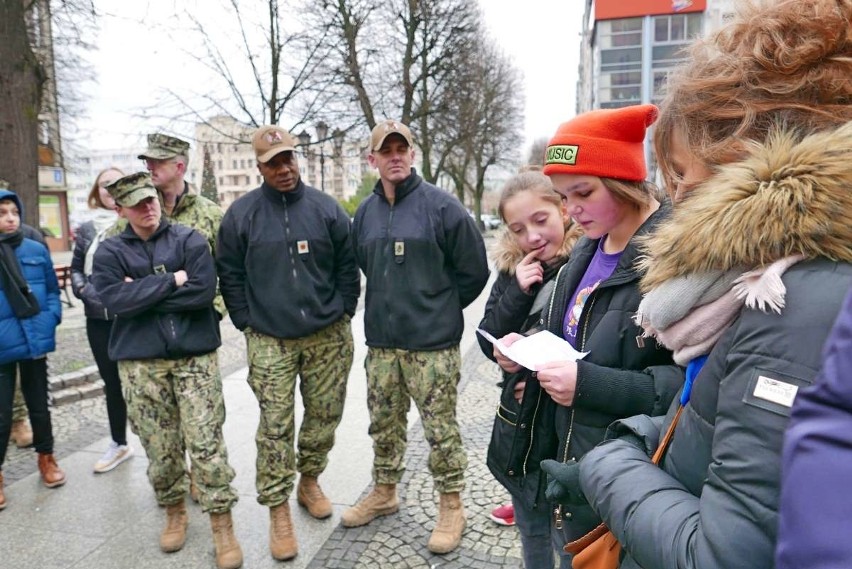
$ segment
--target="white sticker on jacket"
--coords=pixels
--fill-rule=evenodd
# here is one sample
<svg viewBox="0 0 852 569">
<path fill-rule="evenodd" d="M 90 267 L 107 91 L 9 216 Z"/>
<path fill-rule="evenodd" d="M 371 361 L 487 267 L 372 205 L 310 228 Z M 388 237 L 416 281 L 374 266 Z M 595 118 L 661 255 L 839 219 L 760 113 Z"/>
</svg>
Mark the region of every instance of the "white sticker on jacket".
<svg viewBox="0 0 852 569">
<path fill-rule="evenodd" d="M 309 245 L 307 240 L 300 240 L 302 241 L 297 241 L 297 250 L 299 254 L 307 254 L 309 251 Z"/>
<path fill-rule="evenodd" d="M 795 398 L 798 390 L 798 386 L 777 380 L 764 376 L 759 376 L 753 393 L 754 396 L 774 403 L 788 407 L 792 407 Z"/>
</svg>

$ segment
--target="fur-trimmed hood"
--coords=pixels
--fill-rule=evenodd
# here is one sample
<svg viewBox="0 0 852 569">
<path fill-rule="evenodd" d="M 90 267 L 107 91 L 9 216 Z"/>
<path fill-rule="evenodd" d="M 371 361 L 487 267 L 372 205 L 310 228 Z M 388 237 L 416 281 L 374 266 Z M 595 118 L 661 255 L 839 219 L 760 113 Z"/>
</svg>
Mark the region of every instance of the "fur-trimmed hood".
<svg viewBox="0 0 852 569">
<path fill-rule="evenodd" d="M 502 273 L 514 274 L 517 265 L 524 258 L 525 254 L 508 228 L 504 226 L 501 230 L 496 243 L 491 252 L 491 257 L 497 270 Z M 576 242 L 583 235 L 582 230 L 579 225 L 572 222 L 566 229 L 562 245 L 558 253 L 558 257 L 567 257 L 570 253 Z"/>
<path fill-rule="evenodd" d="M 726 271 L 739 266 L 746 270 L 767 265 L 781 258 L 797 254 L 810 258 L 824 257 L 836 261 L 852 262 L 852 122 L 833 130 L 802 136 L 790 130 L 772 133 L 763 144 L 751 143 L 743 160 L 723 166 L 709 179 L 693 190 L 689 197 L 674 207 L 672 217 L 661 224 L 654 233 L 642 239 L 643 258 L 640 266 L 647 272 L 641 284 L 644 290 L 650 290 L 675 277 L 714 270 Z"/>
</svg>

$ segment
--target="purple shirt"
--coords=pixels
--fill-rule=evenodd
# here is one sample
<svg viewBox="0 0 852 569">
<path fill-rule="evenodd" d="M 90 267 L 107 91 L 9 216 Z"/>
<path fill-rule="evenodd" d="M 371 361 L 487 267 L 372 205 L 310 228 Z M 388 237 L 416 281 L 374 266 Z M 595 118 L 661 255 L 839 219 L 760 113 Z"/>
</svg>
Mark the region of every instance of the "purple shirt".
<svg viewBox="0 0 852 569">
<path fill-rule="evenodd" d="M 612 274 L 621 256 L 623 251 L 607 255 L 603 250 L 604 239 L 600 239 L 597 250 L 583 276 L 574 292 L 563 319 L 563 336 L 571 345 L 577 348 L 577 334 L 579 321 L 586 302 L 596 288 Z"/>
</svg>

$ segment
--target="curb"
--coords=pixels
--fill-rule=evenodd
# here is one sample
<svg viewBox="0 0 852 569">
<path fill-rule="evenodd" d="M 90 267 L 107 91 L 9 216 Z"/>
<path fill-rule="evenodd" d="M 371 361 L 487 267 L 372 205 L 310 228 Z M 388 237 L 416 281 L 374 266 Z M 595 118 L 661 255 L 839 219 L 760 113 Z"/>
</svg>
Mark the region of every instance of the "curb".
<svg viewBox="0 0 852 569">
<path fill-rule="evenodd" d="M 58 406 L 75 401 L 97 397 L 104 393 L 104 385 L 96 365 L 91 365 L 75 371 L 48 377 L 48 397 L 50 406 Z"/>
</svg>

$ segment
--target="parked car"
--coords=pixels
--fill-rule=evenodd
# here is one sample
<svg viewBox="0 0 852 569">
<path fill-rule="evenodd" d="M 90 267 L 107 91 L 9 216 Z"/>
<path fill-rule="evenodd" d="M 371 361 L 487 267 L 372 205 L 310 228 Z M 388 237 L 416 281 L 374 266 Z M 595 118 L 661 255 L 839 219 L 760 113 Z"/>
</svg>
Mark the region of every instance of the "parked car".
<svg viewBox="0 0 852 569">
<path fill-rule="evenodd" d="M 491 230 L 496 229 L 502 225 L 502 221 L 498 216 L 491 214 L 481 214 L 480 218 L 486 230 Z"/>
</svg>

